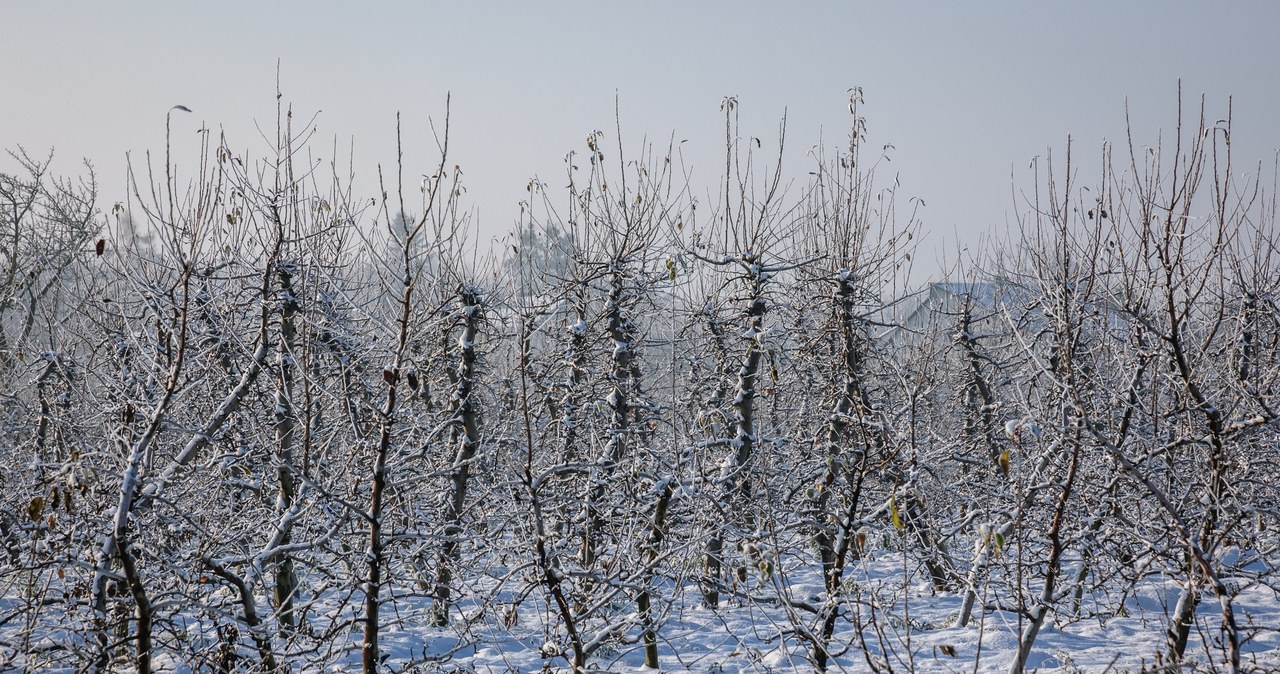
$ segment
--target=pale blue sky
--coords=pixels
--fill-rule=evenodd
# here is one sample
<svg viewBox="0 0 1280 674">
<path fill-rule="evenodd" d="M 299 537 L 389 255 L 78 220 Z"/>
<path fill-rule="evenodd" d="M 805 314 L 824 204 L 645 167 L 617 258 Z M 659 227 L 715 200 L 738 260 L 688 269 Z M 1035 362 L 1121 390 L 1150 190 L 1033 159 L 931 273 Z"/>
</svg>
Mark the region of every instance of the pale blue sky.
<svg viewBox="0 0 1280 674">
<path fill-rule="evenodd" d="M 774 140 L 783 109 L 789 110 L 788 171 L 803 178 L 807 151 L 821 136 L 834 146 L 847 136 L 847 88 L 861 85 L 872 141 L 897 147 L 886 169 L 900 173 L 903 195 L 921 197 L 931 247 L 957 232 L 965 241 L 1003 225 L 1013 210 L 1009 172 L 1023 176 L 1029 159 L 1073 135 L 1080 157 L 1092 158 L 1102 137 L 1122 137 L 1126 95 L 1141 141 L 1154 141 L 1158 130 L 1172 131 L 1178 77 L 1192 105 L 1205 92 L 1213 119 L 1224 115 L 1226 94 L 1235 94 L 1236 156 L 1269 163 L 1280 143 L 1280 2 L 1107 2 L 1037 3 L 595 2 L 410 3 L 268 2 L 6 2 L 0 12 L 0 145 L 40 152 L 56 146 L 60 171 L 76 172 L 78 157 L 90 157 L 99 171 L 106 205 L 123 197 L 124 152 L 162 149 L 165 112 L 179 102 L 195 110 L 174 128 L 225 127 L 234 146 L 262 153 L 252 121 L 272 124 L 277 58 L 285 94 L 300 115 L 320 110 L 318 153 L 354 142 L 356 170 L 365 176 L 394 161 L 394 116 L 403 113 L 412 170 L 422 173 L 435 152 L 424 129 L 428 115 L 440 120 L 447 91 L 453 95 L 453 162 L 461 165 L 486 239 L 510 227 L 530 176 L 560 185 L 563 155 L 582 146 L 588 130 L 613 128 L 614 92 L 619 94 L 626 139 L 684 139 L 699 193 L 715 180 L 723 147 L 720 100 L 734 94 L 740 100 L 744 134 Z"/>
</svg>

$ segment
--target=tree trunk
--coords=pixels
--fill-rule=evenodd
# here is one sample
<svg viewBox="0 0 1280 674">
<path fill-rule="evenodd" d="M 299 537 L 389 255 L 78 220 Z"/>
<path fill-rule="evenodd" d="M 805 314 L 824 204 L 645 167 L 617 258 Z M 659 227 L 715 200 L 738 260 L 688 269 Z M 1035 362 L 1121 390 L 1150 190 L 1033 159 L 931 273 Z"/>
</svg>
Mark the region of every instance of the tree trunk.
<svg viewBox="0 0 1280 674">
<path fill-rule="evenodd" d="M 277 509 L 281 515 L 289 511 L 296 497 L 296 482 L 294 474 L 293 450 L 296 421 L 294 402 L 294 382 L 296 339 L 295 317 L 300 308 L 293 282 L 294 264 L 281 262 L 277 269 L 280 287 L 281 307 L 280 330 L 275 399 L 276 470 L 278 483 Z M 274 554 L 271 560 L 276 564 L 274 598 L 281 627 L 286 630 L 296 625 L 293 607 L 298 584 L 292 556 L 285 554 Z M 288 545 L 291 539 L 291 518 L 282 518 L 285 531 L 276 532 L 280 547 Z"/>
<path fill-rule="evenodd" d="M 432 620 L 438 626 L 448 625 L 451 596 L 452 568 L 457 563 L 463 535 L 462 520 L 469 482 L 470 466 L 479 447 L 479 427 L 478 410 L 472 399 L 475 373 L 476 353 L 475 343 L 482 314 L 481 296 L 478 289 L 467 286 L 460 291 L 463 308 L 463 331 L 459 343 L 459 359 L 456 370 L 451 414 L 457 429 L 457 450 L 450 468 L 448 494 L 445 513 L 445 539 L 437 559 L 436 578 Z"/>
</svg>

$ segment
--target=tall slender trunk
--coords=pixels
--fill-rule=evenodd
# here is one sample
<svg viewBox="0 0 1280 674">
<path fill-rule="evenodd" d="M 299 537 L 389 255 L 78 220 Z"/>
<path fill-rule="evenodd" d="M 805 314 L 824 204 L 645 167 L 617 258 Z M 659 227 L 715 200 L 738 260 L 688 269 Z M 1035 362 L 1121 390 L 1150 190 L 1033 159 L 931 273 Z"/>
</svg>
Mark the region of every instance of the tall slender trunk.
<svg viewBox="0 0 1280 674">
<path fill-rule="evenodd" d="M 529 395 L 529 373 L 533 315 L 525 315 L 522 320 L 519 363 L 520 385 L 520 398 L 519 403 L 522 415 L 525 444 L 525 461 L 520 478 L 529 501 L 533 527 L 533 542 L 534 562 L 546 591 L 565 630 L 572 650 L 572 674 L 585 674 L 587 653 L 579 631 L 577 618 L 566 596 L 559 564 L 555 557 L 554 549 L 547 545 L 548 534 L 539 491 L 540 484 L 533 475 L 534 454 L 533 421 Z"/>
<path fill-rule="evenodd" d="M 127 533 L 121 533 L 119 544 L 118 555 L 135 608 L 136 631 L 135 640 L 135 671 L 139 674 L 150 674 L 152 657 L 152 639 L 154 612 L 133 555 L 128 546 Z"/>
<path fill-rule="evenodd" d="M 602 531 L 606 525 L 603 502 L 609 480 L 626 451 L 630 422 L 630 395 L 633 383 L 633 363 L 636 357 L 633 333 L 628 318 L 624 315 L 623 298 L 625 291 L 623 276 L 617 268 L 622 262 L 614 259 L 615 272 L 611 275 L 605 311 L 610 339 L 613 345 L 609 371 L 610 392 L 605 401 L 610 413 L 610 420 L 605 447 L 593 470 L 585 504 L 586 522 L 582 543 L 581 558 L 584 567 L 589 567 L 595 563 Z"/>
<path fill-rule="evenodd" d="M 637 597 L 637 607 L 642 626 L 642 640 L 644 647 L 644 666 L 657 670 L 659 664 L 657 642 L 657 630 L 653 613 L 651 588 L 654 574 L 653 569 L 656 563 L 661 545 L 666 535 L 666 519 L 669 504 L 674 494 L 674 481 L 669 479 L 660 484 L 648 536 L 642 550 L 644 569 L 642 576 L 641 588 Z"/>
<path fill-rule="evenodd" d="M 836 596 L 840 591 L 845 563 L 850 552 L 856 552 L 854 527 L 860 502 L 861 488 L 867 465 L 866 447 L 856 448 L 856 466 L 841 471 L 841 449 L 849 439 L 850 423 L 857 405 L 862 403 L 861 380 L 866 374 L 862 368 L 861 343 L 854 304 L 856 288 L 852 274 L 841 272 L 832 299 L 832 306 L 840 337 L 840 359 L 837 377 L 841 385 L 825 429 L 826 468 L 810 504 L 813 531 L 822 569 L 824 589 L 829 608 L 824 607 L 817 636 L 811 639 L 812 657 L 817 671 L 826 672 L 829 659 L 829 644 L 835 628 L 838 615 Z M 847 507 L 844 513 L 829 513 L 833 490 L 842 471 L 849 486 Z"/>
<path fill-rule="evenodd" d="M 1053 604 L 1058 579 L 1062 571 L 1062 557 L 1066 547 L 1063 538 L 1068 502 L 1073 492 L 1081 448 L 1080 445 L 1082 426 L 1077 423 L 1075 437 L 1071 439 L 1071 452 L 1066 478 L 1056 500 L 1054 514 L 1048 533 L 1050 553 L 1046 562 L 1044 582 L 1039 599 L 1030 612 L 1030 620 L 1025 626 L 1020 636 L 1017 654 L 1010 668 L 1011 674 L 1021 674 L 1024 670 L 1033 645 Z"/>
<path fill-rule="evenodd" d="M 277 509 L 281 515 L 293 507 L 297 490 L 294 472 L 293 449 L 295 436 L 296 414 L 294 403 L 294 380 L 296 344 L 296 331 L 295 318 L 300 308 L 293 282 L 294 264 L 281 262 L 277 267 L 281 301 L 280 329 L 275 398 L 275 411 L 276 469 L 278 484 Z M 286 629 L 295 626 L 294 600 L 299 586 L 292 556 L 286 553 L 272 554 L 272 561 L 276 564 L 274 598 L 281 627 Z M 276 532 L 280 546 L 287 546 L 291 539 L 290 524 L 293 518 L 281 518 L 285 531 Z"/>
<path fill-rule="evenodd" d="M 1182 660 L 1200 591 L 1197 568 L 1212 586 L 1219 601 L 1222 618 L 1223 639 L 1232 672 L 1240 670 L 1240 639 L 1231 598 L 1213 569 L 1206 551 L 1211 551 L 1222 516 L 1223 500 L 1227 493 L 1227 473 L 1231 464 L 1225 437 L 1225 420 L 1222 412 L 1201 387 L 1186 347 L 1186 317 L 1178 307 L 1175 296 L 1177 286 L 1172 265 L 1165 264 L 1166 284 L 1164 288 L 1165 309 L 1169 318 L 1167 344 L 1171 363 L 1191 401 L 1203 418 L 1209 441 L 1208 476 L 1207 506 L 1198 533 L 1187 532 L 1189 540 L 1186 559 L 1187 577 L 1170 626 L 1168 644 L 1175 660 Z"/>
<path fill-rule="evenodd" d="M 448 495 L 445 513 L 445 538 L 437 559 L 435 590 L 432 620 L 438 627 L 448 624 L 451 595 L 452 569 L 457 563 L 463 535 L 462 521 L 469 482 L 470 468 L 479 446 L 479 425 L 478 410 L 472 399 L 475 374 L 476 350 L 475 346 L 483 309 L 478 288 L 467 286 L 458 291 L 462 302 L 463 328 L 459 343 L 458 362 L 456 368 L 451 415 L 456 425 L 455 439 L 458 444 L 449 473 Z"/>
<path fill-rule="evenodd" d="M 747 255 L 743 257 L 748 267 L 749 299 L 743 316 L 746 327 L 747 351 L 739 367 L 736 385 L 736 393 L 732 403 L 734 418 L 731 442 L 732 450 L 723 462 L 719 482 L 727 513 L 735 512 L 735 506 L 746 508 L 751 494 L 749 471 L 757 438 L 754 415 L 758 376 L 762 364 L 764 339 L 763 332 L 767 305 L 764 294 L 767 277 L 755 256 Z M 725 531 L 730 522 L 722 522 L 709 538 L 704 551 L 704 568 L 706 579 L 703 589 L 704 602 L 710 607 L 718 606 L 720 578 L 722 574 Z M 743 510 L 747 523 L 751 518 L 750 510 Z"/>
<path fill-rule="evenodd" d="M 586 382 L 586 357 L 588 346 L 588 311 L 586 293 L 586 282 L 575 279 L 573 303 L 576 321 L 568 330 L 569 334 L 564 364 L 568 371 L 563 383 L 564 394 L 560 402 L 561 460 L 567 463 L 578 461 L 578 443 L 580 430 L 583 387 Z"/>
<path fill-rule="evenodd" d="M 404 356 L 409 341 L 412 306 L 413 284 L 409 269 L 409 254 L 407 248 L 404 252 L 404 283 L 399 307 L 400 315 L 397 324 L 396 347 L 393 363 L 382 372 L 386 388 L 385 399 L 379 415 L 379 435 L 374 453 L 371 480 L 370 506 L 366 517 L 369 527 L 368 545 L 365 556 L 366 568 L 362 665 L 364 674 L 376 674 L 381 658 L 379 647 L 380 621 L 380 590 L 382 582 L 382 567 L 385 563 L 382 527 L 388 458 L 391 448 L 397 409 L 397 389 L 402 372 Z"/>
<path fill-rule="evenodd" d="M 387 457 L 390 449 L 392 426 L 390 418 L 394 411 L 396 399 L 395 385 L 393 381 L 388 385 L 378 443 L 375 449 L 374 461 L 372 469 L 372 486 L 368 516 L 369 532 L 368 545 L 365 556 L 366 570 L 364 612 L 364 627 L 362 649 L 362 665 L 364 674 L 376 674 L 380 662 L 379 641 L 380 624 L 379 620 L 381 577 L 384 553 L 382 534 L 383 501 L 386 482 Z"/>
<path fill-rule="evenodd" d="M 812 654 L 816 672 L 827 672 L 830 656 L 829 648 L 840 614 L 840 602 L 832 600 L 843 584 L 843 574 L 851 556 L 861 554 L 862 541 L 858 538 L 859 534 L 853 530 L 861 500 L 861 494 L 867 471 L 865 456 L 857 468 L 849 471 L 845 476 L 851 491 L 839 535 L 832 549 L 831 569 L 824 579 L 824 585 L 828 598 L 822 609 L 820 629 L 812 644 Z"/>
</svg>

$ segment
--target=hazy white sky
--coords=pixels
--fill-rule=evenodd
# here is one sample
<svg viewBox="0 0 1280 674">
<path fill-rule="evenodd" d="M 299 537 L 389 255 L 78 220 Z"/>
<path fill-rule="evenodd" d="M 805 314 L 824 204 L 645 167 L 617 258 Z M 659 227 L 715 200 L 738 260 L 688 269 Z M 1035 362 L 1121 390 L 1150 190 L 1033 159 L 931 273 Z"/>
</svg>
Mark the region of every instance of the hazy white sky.
<svg viewBox="0 0 1280 674">
<path fill-rule="evenodd" d="M 925 3 L 783 2 L 207 2 L 46 2 L 4 3 L 0 17 L 0 146 L 57 151 L 56 169 L 74 174 L 80 156 L 94 161 L 102 183 L 104 205 L 123 198 L 125 153 L 162 149 L 165 112 L 178 103 L 195 111 L 174 123 L 175 139 L 194 145 L 200 123 L 226 130 L 234 147 L 263 153 L 253 122 L 272 125 L 277 58 L 285 97 L 301 117 L 320 110 L 317 152 L 354 143 L 356 170 L 364 176 L 394 161 L 394 114 L 402 112 L 414 175 L 424 173 L 435 152 L 426 130 L 427 117 L 442 118 L 446 93 L 453 96 L 453 163 L 461 164 L 485 239 L 510 227 L 530 176 L 559 185 L 564 154 L 582 147 L 588 130 L 613 128 L 614 91 L 620 97 L 624 135 L 633 148 L 641 138 L 685 140 L 699 193 L 716 179 L 723 150 L 722 97 L 735 94 L 741 104 L 742 134 L 776 142 L 777 121 L 788 110 L 788 171 L 803 178 L 807 151 L 822 137 L 833 147 L 847 137 L 847 89 L 862 86 L 871 141 L 895 145 L 889 170 L 899 172 L 903 196 L 920 196 L 931 246 L 956 235 L 969 242 L 1012 217 L 1011 171 L 1027 186 L 1027 161 L 1073 134 L 1079 157 L 1094 157 L 1101 138 L 1122 138 L 1126 96 L 1141 143 L 1172 132 L 1178 78 L 1191 105 L 1206 93 L 1212 118 L 1224 116 L 1227 94 L 1234 94 L 1236 156 L 1270 163 L 1280 140 L 1280 2 L 929 2 Z"/>
</svg>

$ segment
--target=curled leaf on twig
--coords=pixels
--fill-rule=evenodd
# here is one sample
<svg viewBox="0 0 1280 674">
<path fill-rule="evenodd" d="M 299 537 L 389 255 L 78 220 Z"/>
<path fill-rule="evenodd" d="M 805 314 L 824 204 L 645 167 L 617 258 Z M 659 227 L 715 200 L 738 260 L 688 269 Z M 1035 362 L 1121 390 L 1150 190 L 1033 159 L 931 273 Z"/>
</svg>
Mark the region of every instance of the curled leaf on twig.
<svg viewBox="0 0 1280 674">
<path fill-rule="evenodd" d="M 45 503 L 45 498 L 38 496 L 33 498 L 32 498 L 27 507 L 27 514 L 32 521 L 36 521 L 39 520 L 44 509 Z"/>
</svg>

